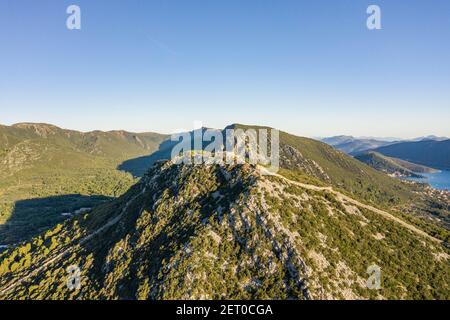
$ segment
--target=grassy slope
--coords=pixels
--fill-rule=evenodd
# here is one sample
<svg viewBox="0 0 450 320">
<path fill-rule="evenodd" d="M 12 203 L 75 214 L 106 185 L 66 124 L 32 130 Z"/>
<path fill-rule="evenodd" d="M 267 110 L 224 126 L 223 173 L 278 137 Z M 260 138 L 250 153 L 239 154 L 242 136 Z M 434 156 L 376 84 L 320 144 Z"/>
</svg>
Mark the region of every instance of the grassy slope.
<svg viewBox="0 0 450 320">
<path fill-rule="evenodd" d="M 135 134 L 122 131 L 104 132 L 99 131 L 84 133 L 68 130 L 45 124 L 21 124 L 12 126 L 0 126 L 0 244 L 15 242 L 62 219 L 61 214 L 77 207 L 91 207 L 105 199 L 91 195 L 118 196 L 127 190 L 136 181 L 130 174 L 116 170 L 119 164 L 128 159 L 148 154 L 156 150 L 166 136 L 152 133 Z M 30 210 L 31 204 L 38 209 L 41 203 L 45 204 L 39 209 Z M 49 197 L 48 201 L 30 201 Z M 65 197 L 72 194 L 81 196 L 79 197 Z"/>
<path fill-rule="evenodd" d="M 448 201 L 436 198 L 425 193 L 423 186 L 402 181 L 398 179 L 392 178 L 345 154 L 324 143 L 312 139 L 295 136 L 284 132 L 280 132 L 281 164 L 283 168 L 292 170 L 306 182 L 313 177 L 325 184 L 332 185 L 346 194 L 371 204 L 391 210 L 395 209 L 398 214 L 413 220 L 415 224 L 428 228 L 432 234 L 441 234 L 440 239 L 449 237 L 446 232 L 441 233 L 441 228 L 436 228 L 430 221 L 430 217 L 439 219 L 438 225 L 448 226 L 450 206 Z M 285 153 L 283 146 L 290 146 L 296 149 L 302 156 Z M 250 128 L 259 129 L 268 127 L 250 126 L 238 124 L 232 127 L 246 129 Z M 282 161 L 286 157 L 294 159 L 293 163 L 288 161 Z M 420 217 L 418 221 L 415 217 Z M 316 165 L 320 166 L 318 170 Z M 411 213 L 414 217 L 410 217 Z"/>
<path fill-rule="evenodd" d="M 390 159 L 399 165 L 411 171 L 418 173 L 436 173 L 440 171 L 426 166 L 425 166 L 417 164 L 403 160 L 396 158 L 388 158 Z"/>
<path fill-rule="evenodd" d="M 280 132 L 280 144 L 293 147 L 299 151 L 304 159 L 312 160 L 319 165 L 330 179 L 330 181 L 317 173 L 318 178 L 349 193 L 358 197 L 377 204 L 391 205 L 400 201 L 406 201 L 410 199 L 414 196 L 412 187 L 377 171 L 345 154 L 324 143 L 312 139 L 300 137 L 283 132 Z M 236 127 L 245 128 L 266 128 L 264 127 L 236 125 Z M 286 169 L 296 169 L 294 167 Z"/>
<path fill-rule="evenodd" d="M 390 174 L 398 173 L 404 176 L 413 177 L 417 177 L 417 178 L 421 177 L 421 176 L 406 168 L 401 165 L 392 159 L 379 153 L 375 152 L 365 152 L 354 157 L 364 163 L 379 171 Z"/>
<path fill-rule="evenodd" d="M 254 170 L 248 166 L 226 168 L 208 167 L 169 166 L 162 171 L 156 168 L 142 181 L 119 199 L 99 207 L 93 212 L 76 218 L 0 256 L 0 298 L 71 299 L 284 299 L 326 298 L 448 299 L 450 278 L 447 251 L 438 245 L 373 212 L 356 208 L 324 191 L 312 191 L 290 184 L 275 177 L 255 176 Z M 374 262 L 382 269 L 381 290 L 370 290 L 366 287 L 367 269 Z M 66 267 L 79 264 L 82 274 L 81 290 L 68 291 Z M 120 223 L 99 233 L 89 241 L 78 244 L 80 240 L 117 218 Z M 67 252 L 66 256 L 54 260 L 45 271 L 32 274 L 31 270 L 56 257 L 61 252 Z M 5 293 L 1 292 L 12 284 L 16 285 Z"/>
</svg>

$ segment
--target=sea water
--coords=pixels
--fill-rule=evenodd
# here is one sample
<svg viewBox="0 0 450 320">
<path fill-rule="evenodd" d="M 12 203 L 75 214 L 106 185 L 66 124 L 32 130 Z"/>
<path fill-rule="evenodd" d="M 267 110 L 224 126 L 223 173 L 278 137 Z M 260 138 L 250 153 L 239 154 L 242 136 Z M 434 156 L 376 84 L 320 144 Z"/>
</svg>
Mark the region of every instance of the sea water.
<svg viewBox="0 0 450 320">
<path fill-rule="evenodd" d="M 449 190 L 450 192 L 450 171 L 444 170 L 443 170 L 436 173 L 418 173 L 423 176 L 425 177 L 423 178 L 408 178 L 408 180 L 411 180 L 419 182 L 426 183 L 430 184 L 433 188 L 441 190 Z"/>
</svg>

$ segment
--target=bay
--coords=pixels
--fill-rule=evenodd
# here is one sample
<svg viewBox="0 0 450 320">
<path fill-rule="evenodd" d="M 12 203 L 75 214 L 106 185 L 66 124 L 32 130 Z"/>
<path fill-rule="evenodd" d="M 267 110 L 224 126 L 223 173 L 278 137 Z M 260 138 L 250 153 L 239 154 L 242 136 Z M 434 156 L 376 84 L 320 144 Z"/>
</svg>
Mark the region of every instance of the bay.
<svg viewBox="0 0 450 320">
<path fill-rule="evenodd" d="M 450 192 L 450 171 L 444 170 L 441 171 L 436 173 L 421 173 L 419 174 L 425 177 L 423 178 L 408 178 L 408 180 L 410 180 L 430 184 L 433 188 L 441 190 L 449 190 Z"/>
</svg>

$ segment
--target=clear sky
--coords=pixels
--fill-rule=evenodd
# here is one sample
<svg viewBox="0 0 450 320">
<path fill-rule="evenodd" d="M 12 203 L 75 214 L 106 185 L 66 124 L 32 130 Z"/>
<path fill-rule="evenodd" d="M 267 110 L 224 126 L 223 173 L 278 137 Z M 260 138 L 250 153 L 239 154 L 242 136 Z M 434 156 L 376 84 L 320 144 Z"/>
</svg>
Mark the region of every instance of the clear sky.
<svg viewBox="0 0 450 320">
<path fill-rule="evenodd" d="M 431 134 L 450 136 L 450 1 L 446 0 L 304 0 L 123 0 L 0 0 L 0 123 L 9 125 L 18 122 L 44 122 L 82 131 L 116 129 L 169 132 L 179 129 L 191 129 L 195 120 L 202 121 L 205 126 L 222 127 L 235 122 L 273 126 L 299 135 L 312 136 L 337 135 L 412 137 Z M 369 4 L 379 4 L 382 15 L 382 30 L 369 31 L 366 26 L 366 10 Z M 80 5 L 82 29 L 69 31 L 66 27 L 66 9 L 71 4 Z"/>
</svg>

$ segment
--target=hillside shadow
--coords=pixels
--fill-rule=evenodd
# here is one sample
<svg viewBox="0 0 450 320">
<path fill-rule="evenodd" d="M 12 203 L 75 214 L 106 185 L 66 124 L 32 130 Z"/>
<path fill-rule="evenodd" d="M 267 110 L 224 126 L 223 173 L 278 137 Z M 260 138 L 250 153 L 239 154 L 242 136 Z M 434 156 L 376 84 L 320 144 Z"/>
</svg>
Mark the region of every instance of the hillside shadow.
<svg viewBox="0 0 450 320">
<path fill-rule="evenodd" d="M 182 139 L 178 141 L 172 141 L 169 137 L 169 139 L 162 142 L 159 146 L 158 150 L 149 155 L 127 160 L 125 161 L 116 168 L 119 170 L 124 171 L 129 173 L 136 177 L 141 177 L 158 161 L 163 160 L 167 160 L 171 159 L 171 155 L 173 147 L 177 145 Z M 190 132 L 182 133 L 185 134 L 189 134 L 191 140 L 190 142 L 192 151 L 195 149 L 194 142 L 194 136 L 197 131 L 202 130 L 202 137 L 206 130 L 212 130 L 204 127 Z M 208 141 L 202 141 L 202 150 L 211 142 Z M 218 132 L 222 132 L 221 130 L 217 130 Z"/>
<path fill-rule="evenodd" d="M 100 204 L 113 199 L 105 196 L 87 196 L 76 194 L 70 194 L 68 195 L 54 196 L 43 198 L 30 199 L 17 201 L 14 205 L 13 211 L 6 223 L 0 226 L 0 246 L 10 245 L 27 240 L 53 227 L 76 214 L 77 210 L 84 208 L 92 208 Z"/>
<path fill-rule="evenodd" d="M 116 168 L 119 170 L 124 171 L 129 173 L 136 177 L 142 177 L 146 173 L 148 169 L 152 167 L 157 161 L 162 160 L 170 159 L 173 146 L 175 146 L 177 142 L 167 140 L 162 142 L 159 146 L 158 150 L 153 153 L 149 155 L 127 160 L 125 161 Z"/>
</svg>

